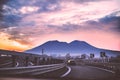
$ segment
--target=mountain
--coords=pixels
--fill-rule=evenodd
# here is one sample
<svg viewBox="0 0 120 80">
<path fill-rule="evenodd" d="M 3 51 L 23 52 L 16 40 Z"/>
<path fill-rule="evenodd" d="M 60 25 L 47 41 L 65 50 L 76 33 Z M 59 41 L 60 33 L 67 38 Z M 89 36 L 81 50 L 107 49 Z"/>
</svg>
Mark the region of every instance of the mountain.
<svg viewBox="0 0 120 80">
<path fill-rule="evenodd" d="M 100 54 L 100 52 L 106 52 L 106 54 L 111 56 L 112 54 L 112 56 L 119 55 L 120 55 L 120 51 L 115 51 L 103 49 L 97 48 L 89 44 L 84 41 L 80 41 L 76 40 L 71 42 L 72 43 L 60 42 L 56 40 L 54 41 L 49 41 L 39 46 L 29 50 L 25 51 L 25 52 L 29 53 L 40 54 L 42 53 L 42 49 L 43 49 L 45 54 L 47 54 L 54 55 L 52 54 L 57 55 L 64 55 L 68 53 L 70 53 L 72 55 L 81 54 L 85 54 L 90 55 L 88 54 L 93 53 L 97 56 L 101 55 Z"/>
</svg>

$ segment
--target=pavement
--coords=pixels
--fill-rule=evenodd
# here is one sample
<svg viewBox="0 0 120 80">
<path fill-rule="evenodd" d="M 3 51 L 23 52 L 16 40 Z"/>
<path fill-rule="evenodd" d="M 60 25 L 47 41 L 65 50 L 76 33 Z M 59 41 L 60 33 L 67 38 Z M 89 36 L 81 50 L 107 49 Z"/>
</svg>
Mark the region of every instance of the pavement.
<svg viewBox="0 0 120 80">
<path fill-rule="evenodd" d="M 89 66 L 83 65 L 85 66 L 69 66 L 67 70 L 66 68 L 58 70 L 51 72 L 41 75 L 39 75 L 33 78 L 27 78 L 29 77 L 25 78 L 13 78 L 9 79 L 11 78 L 6 78 L 0 79 L 1 80 L 120 80 L 120 79 L 115 79 L 115 74 L 113 72 L 103 69 L 95 67 Z"/>
<path fill-rule="evenodd" d="M 63 77 L 70 80 L 114 80 L 114 73 L 98 68 L 89 66 L 70 66 L 71 70 L 71 71 L 67 76 Z"/>
</svg>

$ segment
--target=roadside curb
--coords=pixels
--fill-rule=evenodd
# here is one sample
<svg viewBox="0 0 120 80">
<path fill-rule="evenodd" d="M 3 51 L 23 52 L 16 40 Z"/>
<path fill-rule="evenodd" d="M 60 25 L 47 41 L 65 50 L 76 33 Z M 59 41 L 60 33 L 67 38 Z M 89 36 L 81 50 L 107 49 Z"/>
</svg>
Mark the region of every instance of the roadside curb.
<svg viewBox="0 0 120 80">
<path fill-rule="evenodd" d="M 62 77 L 62 78 L 66 76 L 71 72 L 71 68 L 68 66 L 67 65 L 68 71 L 60 77 Z"/>
</svg>

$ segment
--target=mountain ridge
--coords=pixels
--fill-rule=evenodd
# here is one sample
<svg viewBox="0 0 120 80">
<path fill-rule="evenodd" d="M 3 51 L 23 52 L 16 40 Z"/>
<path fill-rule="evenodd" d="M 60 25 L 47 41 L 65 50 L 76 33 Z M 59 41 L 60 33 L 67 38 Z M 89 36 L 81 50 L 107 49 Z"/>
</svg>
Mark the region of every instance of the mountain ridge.
<svg viewBox="0 0 120 80">
<path fill-rule="evenodd" d="M 99 48 L 95 47 L 90 44 L 86 43 L 88 42 L 83 41 L 75 40 L 69 43 L 65 42 L 61 42 L 57 40 L 52 40 L 54 41 L 48 41 L 42 44 L 41 45 L 26 51 L 24 52 L 30 53 L 41 54 L 42 51 L 40 50 L 44 49 L 44 53 L 47 54 L 51 55 L 52 54 L 61 55 L 65 54 L 64 55 L 68 53 L 73 54 L 71 55 L 78 54 L 88 54 L 89 55 L 91 53 L 95 53 L 96 55 L 100 55 L 100 52 L 106 52 L 108 56 L 109 55 L 120 55 L 120 51 L 116 51 L 104 49 Z"/>
</svg>

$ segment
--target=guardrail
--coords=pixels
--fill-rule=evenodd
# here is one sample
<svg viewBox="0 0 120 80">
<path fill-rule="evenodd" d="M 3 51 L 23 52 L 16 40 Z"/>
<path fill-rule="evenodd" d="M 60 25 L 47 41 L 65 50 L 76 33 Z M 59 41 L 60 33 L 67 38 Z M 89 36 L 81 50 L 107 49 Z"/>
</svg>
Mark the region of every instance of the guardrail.
<svg viewBox="0 0 120 80">
<path fill-rule="evenodd" d="M 0 76 L 35 76 L 45 73 L 57 70 L 65 67 L 65 64 L 63 63 L 59 64 L 55 64 L 49 65 L 35 66 L 21 67 L 7 68 L 0 68 Z"/>
<path fill-rule="evenodd" d="M 0 68 L 5 67 L 11 66 L 12 64 L 12 62 L 5 62 L 7 63 L 0 64 Z"/>
<path fill-rule="evenodd" d="M 0 68 L 2 68 L 9 67 L 7 68 L 12 67 L 26 67 L 30 65 L 39 66 L 37 65 L 42 65 L 57 64 L 62 63 L 65 61 L 63 59 L 55 58 L 51 56 L 45 55 L 41 55 L 29 53 L 17 52 L 14 51 L 0 50 Z M 9 65 L 8 62 L 11 62 Z"/>
</svg>

